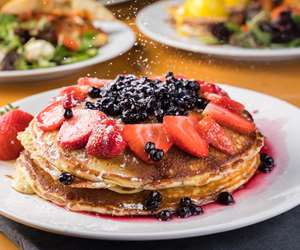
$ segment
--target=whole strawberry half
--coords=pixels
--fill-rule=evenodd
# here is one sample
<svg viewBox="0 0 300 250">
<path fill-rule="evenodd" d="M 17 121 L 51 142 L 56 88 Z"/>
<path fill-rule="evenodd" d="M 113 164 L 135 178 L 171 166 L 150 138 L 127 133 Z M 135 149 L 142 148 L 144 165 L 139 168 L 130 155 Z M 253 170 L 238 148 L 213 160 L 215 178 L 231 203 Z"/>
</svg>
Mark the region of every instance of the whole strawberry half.
<svg viewBox="0 0 300 250">
<path fill-rule="evenodd" d="M 19 155 L 23 148 L 21 144 L 17 138 L 18 133 L 25 130 L 33 118 L 33 116 L 19 109 L 15 109 L 17 110 L 12 110 L 0 117 L 0 160 L 12 160 L 16 159 Z"/>
<path fill-rule="evenodd" d="M 122 136 L 121 131 L 116 125 L 115 121 L 109 119 L 104 121 L 98 126 L 94 128 L 86 146 L 87 153 L 90 155 L 95 156 L 99 158 L 111 158 L 115 157 L 119 155 L 124 151 L 126 144 Z"/>
</svg>

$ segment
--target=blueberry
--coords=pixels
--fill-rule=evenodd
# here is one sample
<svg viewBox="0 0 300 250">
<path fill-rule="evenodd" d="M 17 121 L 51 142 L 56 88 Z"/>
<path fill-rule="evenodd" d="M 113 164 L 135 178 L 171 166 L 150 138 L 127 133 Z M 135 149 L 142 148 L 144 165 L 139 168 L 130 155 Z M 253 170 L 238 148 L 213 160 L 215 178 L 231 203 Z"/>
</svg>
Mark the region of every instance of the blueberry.
<svg viewBox="0 0 300 250">
<path fill-rule="evenodd" d="M 194 204 L 193 203 L 190 207 L 190 208 L 192 215 L 199 215 L 204 213 L 204 211 L 202 207 L 201 206 L 197 206 Z"/>
<path fill-rule="evenodd" d="M 261 153 L 260 158 L 262 162 L 266 165 L 270 166 L 274 165 L 274 159 L 272 157 L 265 153 Z"/>
<path fill-rule="evenodd" d="M 67 119 L 71 119 L 73 117 L 73 113 L 72 109 L 65 109 L 64 114 L 64 118 Z"/>
<path fill-rule="evenodd" d="M 192 213 L 190 207 L 179 207 L 176 211 L 177 216 L 181 218 L 186 218 L 192 216 Z"/>
<path fill-rule="evenodd" d="M 259 167 L 259 171 L 263 172 L 264 173 L 270 173 L 273 169 L 274 168 L 270 165 L 268 165 L 262 162 Z"/>
<path fill-rule="evenodd" d="M 148 198 L 150 198 L 154 200 L 159 201 L 159 202 L 162 201 L 162 195 L 157 191 L 151 191 L 149 194 Z"/>
<path fill-rule="evenodd" d="M 72 175 L 69 173 L 65 172 L 63 173 L 59 176 L 59 180 L 62 184 L 67 185 L 73 184 L 72 183 L 74 179 L 73 175 Z"/>
<path fill-rule="evenodd" d="M 99 98 L 101 94 L 101 90 L 99 88 L 93 87 L 89 90 L 88 95 L 92 98 Z"/>
<path fill-rule="evenodd" d="M 154 148 L 149 151 L 149 155 L 150 159 L 154 158 L 154 154 L 155 155 L 157 151 L 156 148 Z"/>
<path fill-rule="evenodd" d="M 235 202 L 233 196 L 228 192 L 222 192 L 218 195 L 217 199 L 218 203 L 222 204 L 223 205 L 230 205 L 234 203 Z"/>
<path fill-rule="evenodd" d="M 153 150 L 150 151 L 150 156 L 151 160 L 155 161 L 156 162 L 161 161 L 163 159 L 164 155 L 164 154 L 163 150 L 160 149 L 156 149 L 154 154 L 151 154 L 151 153 Z"/>
<path fill-rule="evenodd" d="M 194 81 L 189 81 L 187 85 L 187 89 L 188 88 L 195 91 L 199 91 L 200 90 L 200 86 L 199 86 L 198 82 Z"/>
<path fill-rule="evenodd" d="M 192 204 L 192 200 L 188 197 L 183 197 L 180 201 L 179 205 L 182 207 L 190 207 Z"/>
<path fill-rule="evenodd" d="M 171 219 L 172 215 L 171 211 L 167 210 L 162 210 L 162 211 L 158 213 L 157 218 L 162 221 L 167 221 Z"/>
<path fill-rule="evenodd" d="M 196 107 L 200 109 L 206 109 L 204 108 L 208 105 L 208 101 L 206 99 L 202 98 L 197 98 L 196 102 L 195 103 Z"/>
<path fill-rule="evenodd" d="M 93 110 L 97 110 L 98 108 L 94 103 L 90 102 L 86 102 L 85 105 L 86 108 L 89 109 Z"/>
<path fill-rule="evenodd" d="M 169 72 L 165 75 L 165 79 L 168 80 L 169 80 L 174 78 L 174 76 L 173 72 Z"/>
<path fill-rule="evenodd" d="M 145 148 L 144 149 L 146 153 L 150 153 L 151 150 L 155 149 L 155 144 L 152 142 L 148 142 L 145 144 Z"/>
<path fill-rule="evenodd" d="M 156 191 L 151 191 L 145 201 L 144 206 L 145 209 L 150 211 L 154 211 L 158 209 L 160 205 L 161 200 L 162 202 L 162 197 L 160 193 Z"/>
<path fill-rule="evenodd" d="M 155 110 L 154 115 L 155 113 L 156 119 L 160 122 L 162 122 L 163 121 L 164 111 L 163 109 L 157 109 L 159 110 Z"/>
<path fill-rule="evenodd" d="M 130 110 L 127 110 L 123 111 L 123 112 L 121 116 L 122 121 L 125 123 L 129 124 L 133 124 L 137 122 L 137 115 Z"/>
</svg>

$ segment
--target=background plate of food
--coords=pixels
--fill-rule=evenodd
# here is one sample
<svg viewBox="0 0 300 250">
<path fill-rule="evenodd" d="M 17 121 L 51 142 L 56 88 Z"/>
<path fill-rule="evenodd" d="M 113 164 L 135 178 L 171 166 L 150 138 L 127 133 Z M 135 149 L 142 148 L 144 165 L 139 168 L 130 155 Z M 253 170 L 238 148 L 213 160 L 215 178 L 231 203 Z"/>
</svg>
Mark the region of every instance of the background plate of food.
<svg viewBox="0 0 300 250">
<path fill-rule="evenodd" d="M 127 25 L 115 19 L 111 13 L 100 4 L 92 0 L 83 2 L 75 0 L 69 1 L 49 1 L 45 4 L 41 1 L 12 0 L 2 6 L 0 14 L 0 35 L 1 39 L 0 46 L 0 82 L 53 78 L 73 72 L 82 68 L 106 61 L 118 56 L 130 49 L 133 45 L 135 40 L 135 35 Z"/>
<path fill-rule="evenodd" d="M 162 1 L 149 6 L 138 13 L 137 24 L 140 30 L 146 35 L 154 40 L 170 46 L 186 50 L 234 59 L 253 60 L 279 60 L 296 58 L 300 56 L 300 9 L 298 1 L 283 1 L 283 4 L 276 5 L 271 3 L 275 1 L 243 1 L 227 0 L 223 1 L 189 0 L 184 1 L 178 0 L 173 0 L 169 1 Z"/>
<path fill-rule="evenodd" d="M 204 235 L 236 229 L 268 219 L 291 209 L 300 203 L 298 136 L 299 109 L 281 100 L 249 90 L 223 85 L 219 86 L 200 81 L 200 89 L 195 87 L 195 81 L 176 80 L 176 87 L 172 78 L 167 84 L 168 91 L 160 84 L 166 84 L 147 78 L 136 79 L 133 75 L 120 76 L 111 84 L 104 80 L 83 78 L 78 81 L 79 85 L 41 93 L 16 102 L 20 109 L 6 112 L 0 120 L 0 184 L 0 214 L 23 224 L 51 232 L 89 238 L 123 240 L 150 240 L 180 238 Z M 118 113 L 107 106 L 107 101 L 112 94 L 122 93 L 122 86 L 132 87 L 131 82 L 137 91 L 129 94 L 140 98 L 132 101 L 139 101 L 147 95 L 160 101 L 162 94 L 184 94 L 183 103 L 191 104 L 191 96 L 197 95 L 202 101 L 184 107 L 184 112 L 190 112 L 188 116 L 180 115 L 169 116 L 167 107 L 158 101 L 151 104 L 163 107 L 163 121 L 159 122 L 161 114 L 150 108 L 143 118 L 134 115 L 136 111 L 121 100 Z M 260 131 L 265 139 L 263 150 L 259 152 L 262 146 L 261 141 L 257 144 L 251 139 L 254 131 Z M 213 117 L 217 122 L 206 136 L 201 133 L 205 131 L 205 122 L 210 127 L 207 117 Z M 167 101 L 177 109 L 183 102 L 176 104 L 170 97 Z M 200 125 L 201 139 L 195 131 L 197 124 Z M 156 123 L 144 123 L 150 116 Z M 118 126 L 111 119 L 123 120 Z M 153 141 L 150 152 L 147 141 Z M 231 149 L 239 154 L 229 156 Z M 225 159 L 229 160 L 230 165 L 223 165 Z M 124 126 L 120 137 L 119 125 Z M 201 113 L 200 121 L 194 116 Z M 4 160 L 14 160 L 21 154 L 17 162 Z M 237 143 L 232 142 L 233 138 L 239 138 Z M 104 119 L 100 126 L 97 119 Z M 160 128 L 159 132 L 153 132 L 155 128 Z M 202 141 L 209 140 L 209 146 Z M 110 119 L 106 119 L 106 114 L 110 114 Z M 172 140 L 165 139 L 171 135 Z M 128 97 L 118 95 L 122 99 Z M 90 134 L 92 128 L 96 129 Z"/>
</svg>

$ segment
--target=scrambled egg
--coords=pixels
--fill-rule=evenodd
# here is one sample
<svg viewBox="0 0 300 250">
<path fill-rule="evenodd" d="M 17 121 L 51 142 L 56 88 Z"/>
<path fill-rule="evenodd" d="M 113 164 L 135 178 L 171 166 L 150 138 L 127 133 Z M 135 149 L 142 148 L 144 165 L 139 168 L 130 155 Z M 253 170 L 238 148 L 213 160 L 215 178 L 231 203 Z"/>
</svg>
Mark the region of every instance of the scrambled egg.
<svg viewBox="0 0 300 250">
<path fill-rule="evenodd" d="M 227 19 L 229 15 L 231 10 L 244 8 L 243 7 L 247 4 L 248 0 L 186 0 L 183 5 L 180 6 L 177 10 L 177 18 L 187 18 L 185 17 L 194 18 L 200 18 L 212 20 L 222 20 Z"/>
<path fill-rule="evenodd" d="M 228 14 L 226 10 L 225 1 L 223 0 L 186 0 L 183 6 L 183 10 L 184 16 L 191 17 L 204 17 L 212 19 L 213 18 L 218 18 L 216 19 L 222 18 L 226 18 Z"/>
</svg>

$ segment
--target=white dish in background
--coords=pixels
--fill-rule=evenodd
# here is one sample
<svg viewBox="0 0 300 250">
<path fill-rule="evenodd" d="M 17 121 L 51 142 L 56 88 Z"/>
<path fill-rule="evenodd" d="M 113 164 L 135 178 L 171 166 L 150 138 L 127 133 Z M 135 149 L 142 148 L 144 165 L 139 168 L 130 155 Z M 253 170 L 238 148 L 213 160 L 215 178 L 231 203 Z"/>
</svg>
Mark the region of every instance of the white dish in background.
<svg viewBox="0 0 300 250">
<path fill-rule="evenodd" d="M 275 161 L 277 165 L 272 173 L 263 175 L 261 179 L 251 182 L 251 187 L 234 194 L 236 201 L 235 205 L 227 207 L 206 207 L 204 215 L 192 217 L 187 219 L 177 219 L 167 222 L 160 222 L 156 220 L 142 219 L 122 220 L 91 216 L 68 211 L 36 196 L 20 194 L 11 188 L 11 179 L 7 177 L 13 175 L 14 168 L 12 163 L 0 162 L 0 214 L 23 224 L 55 233 L 89 238 L 119 240 L 148 240 L 180 238 L 204 235 L 226 231 L 242 227 L 268 219 L 284 212 L 300 204 L 300 172 L 299 135 L 300 113 L 299 109 L 281 100 L 249 90 L 223 85 L 224 89 L 228 91 L 233 98 L 246 104 L 247 110 L 251 111 L 258 126 L 267 137 L 273 148 Z M 24 99 L 15 103 L 28 112 L 35 114 L 45 106 L 51 97 L 56 95 L 57 89 Z"/>
<path fill-rule="evenodd" d="M 168 8 L 172 6 L 184 2 L 181 0 L 170 0 L 168 1 L 161 1 L 148 6 L 141 10 L 138 14 L 136 21 L 137 25 L 141 32 L 150 38 L 156 41 L 169 46 L 194 52 L 238 60 L 248 60 L 257 61 L 270 60 L 268 61 L 277 60 L 283 60 L 299 58 L 300 56 L 300 48 L 269 49 L 251 49 L 236 47 L 228 45 L 206 45 L 196 38 L 191 38 L 180 36 L 170 22 L 170 18 L 168 12 Z"/>
<path fill-rule="evenodd" d="M 130 49 L 134 45 L 135 41 L 135 36 L 132 30 L 125 24 L 119 21 L 96 21 L 95 26 L 100 28 L 108 33 L 108 43 L 99 49 L 99 53 L 95 57 L 79 62 L 66 65 L 52 67 L 39 69 L 27 70 L 0 71 L 0 83 L 13 82 L 20 82 L 34 80 L 34 81 L 38 80 L 56 78 L 66 75 L 70 74 L 83 68 L 107 61 L 121 55 Z"/>
</svg>

